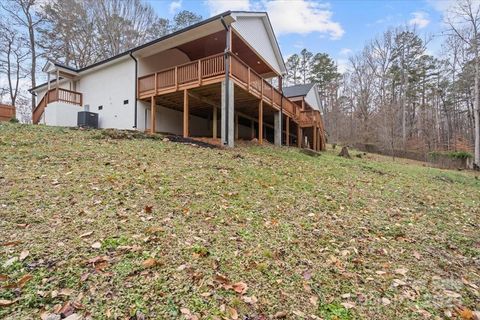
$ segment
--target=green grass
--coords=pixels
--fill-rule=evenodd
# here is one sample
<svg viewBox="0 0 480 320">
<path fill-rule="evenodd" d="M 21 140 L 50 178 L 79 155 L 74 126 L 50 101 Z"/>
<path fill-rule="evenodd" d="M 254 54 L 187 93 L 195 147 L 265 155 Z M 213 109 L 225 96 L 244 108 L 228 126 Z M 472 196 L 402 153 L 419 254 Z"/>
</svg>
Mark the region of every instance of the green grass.
<svg viewBox="0 0 480 320">
<path fill-rule="evenodd" d="M 19 240 L 20 244 L 0 247 L 0 275 L 8 276 L 8 283 L 14 283 L 27 273 L 34 277 L 22 288 L 0 288 L 0 299 L 15 300 L 14 304 L 0 309 L 0 319 L 37 319 L 43 310 L 51 311 L 68 301 L 79 301 L 85 308 L 76 312 L 91 315 L 94 319 L 127 318 L 140 311 L 149 319 L 175 319 L 181 317 L 181 309 L 185 308 L 202 319 L 230 318 L 229 308 L 236 309 L 240 319 L 264 319 L 284 311 L 289 319 L 421 319 L 428 312 L 432 319 L 442 318 L 447 310 L 457 316 L 454 305 L 478 311 L 480 278 L 480 179 L 471 172 L 441 170 L 370 155 L 349 160 L 337 157 L 333 151 L 324 152 L 318 159 L 307 156 L 293 148 L 247 145 L 231 150 L 207 149 L 152 139 L 142 139 L 142 135 L 120 135 L 113 140 L 110 133 L 16 124 L 0 124 L 0 231 L 2 243 Z M 215 280 L 218 273 L 224 276 L 232 283 L 242 282 L 248 285 L 248 291 L 242 296 Z M 4 268 L 5 262 L 25 250 L 29 251 L 27 258 Z M 109 260 L 99 270 L 87 260 L 105 255 Z M 155 258 L 158 264 L 149 269 L 141 265 L 148 258 Z M 63 289 L 74 290 L 70 295 L 51 295 Z M 91 247 L 96 241 L 102 245 L 97 249 Z M 389 304 L 382 303 L 382 298 L 388 298 Z"/>
</svg>

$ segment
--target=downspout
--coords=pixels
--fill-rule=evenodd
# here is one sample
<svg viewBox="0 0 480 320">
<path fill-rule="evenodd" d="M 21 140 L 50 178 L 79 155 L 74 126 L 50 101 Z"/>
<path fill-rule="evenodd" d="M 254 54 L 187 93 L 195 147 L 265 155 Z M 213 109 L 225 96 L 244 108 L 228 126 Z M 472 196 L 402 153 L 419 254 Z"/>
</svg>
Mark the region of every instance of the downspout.
<svg viewBox="0 0 480 320">
<path fill-rule="evenodd" d="M 227 145 L 229 141 L 229 132 L 230 134 L 229 127 L 229 86 L 230 78 L 229 80 L 230 66 L 229 62 L 230 42 L 230 27 L 226 25 L 225 21 L 222 15 L 221 21 L 226 31 L 226 45 L 224 53 L 225 59 L 225 136 L 226 140 L 222 144 Z"/>
<path fill-rule="evenodd" d="M 134 60 L 135 64 L 135 81 L 134 106 L 134 124 L 133 128 L 137 129 L 137 95 L 138 77 L 138 63 L 137 59 L 133 56 L 132 51 L 129 52 L 130 57 Z"/>
</svg>

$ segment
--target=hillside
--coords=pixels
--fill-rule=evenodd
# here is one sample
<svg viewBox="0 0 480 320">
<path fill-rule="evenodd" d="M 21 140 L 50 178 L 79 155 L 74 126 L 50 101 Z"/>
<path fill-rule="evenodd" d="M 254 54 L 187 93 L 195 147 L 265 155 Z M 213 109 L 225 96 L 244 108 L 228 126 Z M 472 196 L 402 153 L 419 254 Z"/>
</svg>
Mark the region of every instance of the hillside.
<svg viewBox="0 0 480 320">
<path fill-rule="evenodd" d="M 480 181 L 473 173 L 432 169 L 413 164 L 394 163 L 380 156 L 348 159 L 339 158 L 331 150 L 314 159 L 293 148 L 246 146 L 230 150 L 211 149 L 153 139 L 114 139 L 103 131 L 85 131 L 24 125 L 0 124 L 0 278 L 0 317 L 8 319 L 38 319 L 52 313 L 76 314 L 97 319 L 266 319 L 275 318 L 298 319 L 475 319 L 472 311 L 480 310 Z"/>
</svg>

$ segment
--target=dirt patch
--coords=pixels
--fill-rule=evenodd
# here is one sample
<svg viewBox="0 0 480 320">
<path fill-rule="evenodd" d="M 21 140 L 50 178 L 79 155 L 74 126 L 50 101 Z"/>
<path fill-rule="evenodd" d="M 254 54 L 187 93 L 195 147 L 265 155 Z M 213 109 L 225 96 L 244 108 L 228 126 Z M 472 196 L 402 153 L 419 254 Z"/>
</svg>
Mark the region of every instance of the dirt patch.
<svg viewBox="0 0 480 320">
<path fill-rule="evenodd" d="M 221 147 L 221 145 L 217 143 L 212 143 L 213 141 L 211 140 L 219 140 L 217 139 L 211 139 L 209 142 L 207 138 L 185 138 L 181 136 L 175 135 L 167 135 L 165 138 L 172 142 L 187 144 L 188 144 L 205 148 L 216 149 L 222 148 Z"/>
</svg>

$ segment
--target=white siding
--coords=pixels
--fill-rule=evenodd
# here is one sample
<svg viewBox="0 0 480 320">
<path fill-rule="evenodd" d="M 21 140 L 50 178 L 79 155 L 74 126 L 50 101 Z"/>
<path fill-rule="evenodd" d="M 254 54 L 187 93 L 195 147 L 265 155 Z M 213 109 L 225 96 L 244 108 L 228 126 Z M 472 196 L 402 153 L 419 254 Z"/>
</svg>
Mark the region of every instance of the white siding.
<svg viewBox="0 0 480 320">
<path fill-rule="evenodd" d="M 305 98 L 305 101 L 313 108 L 317 110 L 320 110 L 320 106 L 315 93 L 316 88 L 314 85 L 311 90 L 308 93 Z"/>
<path fill-rule="evenodd" d="M 56 126 L 73 127 L 77 126 L 77 116 L 78 112 L 83 110 L 83 108 L 79 106 L 65 103 L 61 102 L 54 102 L 49 104 L 45 110 L 40 122 L 51 126 Z"/>
<path fill-rule="evenodd" d="M 134 129 L 135 83 L 135 62 L 131 59 L 127 59 L 107 66 L 84 75 L 78 81 L 75 89 L 83 94 L 83 104 L 90 107 L 90 112 L 98 113 L 99 128 Z M 124 100 L 128 100 L 128 103 L 124 104 Z M 102 110 L 99 110 L 99 106 L 102 106 Z"/>
<path fill-rule="evenodd" d="M 258 54 L 262 56 L 273 69 L 281 75 L 282 72 L 277 59 L 265 26 L 262 17 L 237 16 L 237 21 L 232 24 L 233 28 L 238 32 L 245 41 L 256 50 Z"/>
</svg>

